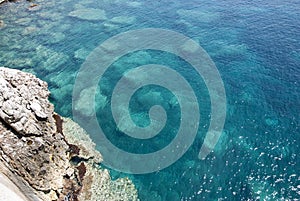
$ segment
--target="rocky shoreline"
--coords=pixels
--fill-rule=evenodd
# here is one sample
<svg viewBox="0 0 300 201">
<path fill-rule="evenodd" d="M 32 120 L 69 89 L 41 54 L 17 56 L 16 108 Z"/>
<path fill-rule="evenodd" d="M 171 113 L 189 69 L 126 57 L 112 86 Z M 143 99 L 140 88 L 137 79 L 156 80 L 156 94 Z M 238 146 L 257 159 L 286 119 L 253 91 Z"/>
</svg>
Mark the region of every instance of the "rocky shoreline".
<svg viewBox="0 0 300 201">
<path fill-rule="evenodd" d="M 76 201 L 127 200 L 133 201 L 138 200 L 138 196 L 137 191 L 133 183 L 127 178 L 123 178 L 112 181 L 108 171 L 99 167 L 102 160 L 101 154 L 95 150 L 95 145 L 84 130 L 77 124 L 70 119 L 63 118 L 54 112 L 54 106 L 47 100 L 50 94 L 47 84 L 31 74 L 8 68 L 0 67 L 0 172 L 11 180 L 21 191 L 29 201 L 41 200 L 46 201 L 53 200 Z"/>
</svg>

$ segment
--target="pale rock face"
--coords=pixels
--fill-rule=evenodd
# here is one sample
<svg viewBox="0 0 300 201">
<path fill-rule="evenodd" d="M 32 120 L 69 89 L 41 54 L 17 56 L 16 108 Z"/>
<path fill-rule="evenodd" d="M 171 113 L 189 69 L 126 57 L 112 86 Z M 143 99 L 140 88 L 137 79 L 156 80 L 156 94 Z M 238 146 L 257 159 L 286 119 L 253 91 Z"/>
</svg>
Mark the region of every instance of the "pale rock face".
<svg viewBox="0 0 300 201">
<path fill-rule="evenodd" d="M 33 75 L 29 74 L 21 73 L 19 71 L 11 69 L 6 69 L 0 68 L 0 94 L 2 98 L 0 98 L 0 116 L 3 121 L 8 124 L 19 133 L 23 135 L 35 134 L 36 135 L 42 135 L 42 129 L 44 122 L 39 121 L 38 118 L 46 119 L 49 115 L 51 117 L 53 111 L 53 107 L 48 101 L 48 97 L 49 93 L 47 89 L 47 84 L 39 80 L 35 79 Z M 46 130 L 50 132 L 54 129 L 50 127 Z"/>
<path fill-rule="evenodd" d="M 65 119 L 54 113 L 54 107 L 48 100 L 49 92 L 47 88 L 47 83 L 40 80 L 31 74 L 8 68 L 0 67 L 0 176 L 5 173 L 29 200 L 41 200 L 45 201 L 54 200 L 64 200 L 68 197 L 73 200 L 86 201 L 102 200 L 113 201 L 115 200 L 134 201 L 138 200 L 137 190 L 132 182 L 126 178 L 113 181 L 112 182 L 108 171 L 100 168 L 99 163 L 103 161 L 101 154 L 95 150 L 95 144 L 81 127 L 70 119 Z"/>
<path fill-rule="evenodd" d="M 70 166 L 68 152 L 69 147 L 62 134 L 57 132 L 56 123 L 53 114 L 54 106 L 48 102 L 49 92 L 47 88 L 47 84 L 29 73 L 25 73 L 17 70 L 5 68 L 0 68 L 0 148 L 0 161 L 7 165 L 10 170 L 20 176 L 32 187 L 38 191 L 41 197 L 46 196 L 44 192 L 53 191 L 58 195 L 63 197 L 66 190 L 66 183 L 75 183 L 72 179 L 66 180 L 64 177 L 69 166 Z M 51 197 L 54 197 L 52 192 Z"/>
</svg>

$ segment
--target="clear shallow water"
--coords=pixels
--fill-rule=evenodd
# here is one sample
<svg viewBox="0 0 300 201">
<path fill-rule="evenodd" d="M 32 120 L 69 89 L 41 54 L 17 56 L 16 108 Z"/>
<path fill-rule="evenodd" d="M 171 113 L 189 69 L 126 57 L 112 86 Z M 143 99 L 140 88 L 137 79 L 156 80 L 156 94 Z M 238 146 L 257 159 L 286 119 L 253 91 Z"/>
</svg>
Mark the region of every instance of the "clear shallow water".
<svg viewBox="0 0 300 201">
<path fill-rule="evenodd" d="M 72 90 L 76 75 L 87 54 L 105 40 L 116 34 L 129 30 L 150 27 L 172 29 L 193 38 L 206 50 L 216 64 L 223 79 L 227 95 L 227 117 L 222 137 L 214 152 L 204 161 L 198 160 L 197 156 L 209 123 L 210 106 L 208 92 L 201 78 L 197 77 L 185 62 L 173 55 L 156 51 L 140 51 L 124 57 L 114 64 L 102 81 L 106 90 L 101 93 L 109 100 L 111 91 L 117 80 L 126 70 L 142 64 L 157 63 L 171 66 L 184 75 L 195 90 L 201 106 L 201 120 L 196 140 L 183 157 L 171 166 L 159 172 L 145 175 L 127 175 L 136 183 L 141 200 L 259 200 L 300 199 L 300 160 L 299 153 L 300 131 L 299 127 L 300 99 L 300 28 L 299 3 L 295 1 L 194 1 L 182 2 L 162 1 L 158 2 L 100 1 L 96 2 L 86 0 L 57 2 L 51 1 L 35 1 L 40 5 L 28 11 L 29 3 L 4 4 L 0 9 L 0 17 L 6 24 L 4 28 L 0 28 L 0 66 L 7 66 L 34 73 L 47 82 L 52 93 L 51 99 L 60 115 L 72 116 Z M 96 96 L 98 118 L 105 131 L 110 132 L 109 139 L 123 149 L 133 152 L 143 153 L 158 150 L 170 142 L 178 128 L 179 108 L 175 106 L 164 130 L 158 136 L 144 143 L 144 148 L 136 149 L 140 142 L 130 139 L 116 130 L 102 96 Z M 130 102 L 131 113 L 138 114 L 132 118 L 142 126 L 148 125 L 147 111 L 150 106 L 158 103 L 168 109 L 166 102 L 173 97 L 167 90 L 151 85 L 138 91 Z M 107 19 L 98 21 L 84 20 L 69 16 L 71 12 L 81 8 L 95 8 L 105 10 Z M 112 171 L 115 178 L 126 174 Z M 122 20 L 111 19 L 123 15 Z M 93 139 L 97 139 L 97 134 L 92 134 Z M 123 68 L 116 73 L 118 66 Z"/>
</svg>

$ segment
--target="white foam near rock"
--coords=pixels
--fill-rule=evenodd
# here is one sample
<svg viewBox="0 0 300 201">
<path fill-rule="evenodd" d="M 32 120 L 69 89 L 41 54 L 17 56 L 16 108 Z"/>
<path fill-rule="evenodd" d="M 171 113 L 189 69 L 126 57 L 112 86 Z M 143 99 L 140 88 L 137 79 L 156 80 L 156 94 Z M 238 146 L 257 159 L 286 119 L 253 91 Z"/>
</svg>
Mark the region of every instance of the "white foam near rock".
<svg viewBox="0 0 300 201">
<path fill-rule="evenodd" d="M 87 8 L 81 8 L 76 10 L 75 10 L 69 13 L 69 16 L 84 20 L 96 20 L 102 21 L 100 20 L 105 20 L 107 19 L 105 11 L 101 9 Z"/>
</svg>

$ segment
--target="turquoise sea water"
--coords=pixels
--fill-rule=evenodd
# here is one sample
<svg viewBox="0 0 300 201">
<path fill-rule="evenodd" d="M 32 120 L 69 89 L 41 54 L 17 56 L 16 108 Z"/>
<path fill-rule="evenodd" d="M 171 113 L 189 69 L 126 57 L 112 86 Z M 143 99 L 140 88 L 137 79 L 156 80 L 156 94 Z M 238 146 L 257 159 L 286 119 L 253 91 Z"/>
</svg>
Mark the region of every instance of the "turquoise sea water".
<svg viewBox="0 0 300 201">
<path fill-rule="evenodd" d="M 159 150 L 172 141 L 176 134 L 180 117 L 180 109 L 176 103 L 171 107 L 168 103 L 172 101 L 173 94 L 164 88 L 156 86 L 146 86 L 137 91 L 132 98 L 129 105 L 133 120 L 140 126 L 146 126 L 150 123 L 147 112 L 152 105 L 159 104 L 165 108 L 168 115 L 167 125 L 155 138 L 145 141 L 133 139 L 118 131 L 109 110 L 111 91 L 126 70 L 142 65 L 153 63 L 171 66 L 185 77 L 195 91 L 201 110 L 201 119 L 196 139 L 182 158 L 169 167 L 158 172 L 141 175 L 130 175 L 111 170 L 114 178 L 128 176 L 133 180 L 138 189 L 140 199 L 144 201 L 179 200 L 300 200 L 300 117 L 300 2 L 295 0 L 269 1 L 223 1 L 195 1 L 131 1 L 119 0 L 105 1 L 78 0 L 54 1 L 35 0 L 37 6 L 29 8 L 32 3 L 26 2 L 8 3 L 0 6 L 0 20 L 4 20 L 4 25 L 0 29 L 0 66 L 6 66 L 34 73 L 40 78 L 48 82 L 51 93 L 51 100 L 54 104 L 57 112 L 65 116 L 72 116 L 72 92 L 77 72 L 90 52 L 105 40 L 119 33 L 140 28 L 161 28 L 173 30 L 192 38 L 204 48 L 215 63 L 223 80 L 227 97 L 227 115 L 223 133 L 219 142 L 214 151 L 204 160 L 198 160 L 198 153 L 209 125 L 210 104 L 208 91 L 203 81 L 183 59 L 169 53 L 150 50 L 139 51 L 126 55 L 112 65 L 100 83 L 105 89 L 95 96 L 98 119 L 109 140 L 122 149 L 136 153 L 147 153 Z M 88 113 L 90 108 L 84 102 L 74 107 L 82 109 Z M 91 133 L 99 148 L 101 142 L 97 142 L 97 133 Z"/>
</svg>

